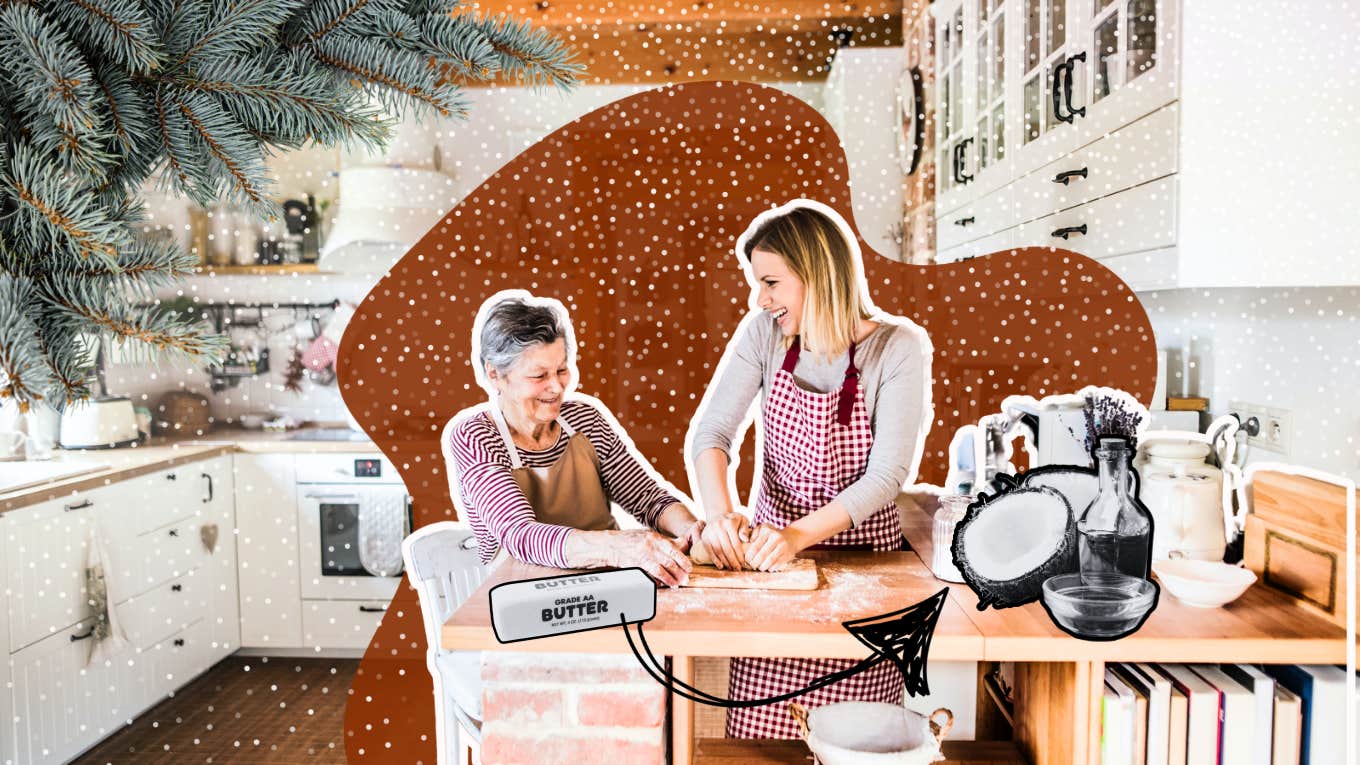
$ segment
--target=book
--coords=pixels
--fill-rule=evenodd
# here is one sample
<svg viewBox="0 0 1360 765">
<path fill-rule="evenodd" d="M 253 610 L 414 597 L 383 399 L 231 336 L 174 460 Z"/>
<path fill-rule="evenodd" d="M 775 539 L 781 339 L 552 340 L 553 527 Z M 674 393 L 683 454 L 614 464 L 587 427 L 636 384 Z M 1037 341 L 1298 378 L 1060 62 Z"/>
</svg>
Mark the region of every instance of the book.
<svg viewBox="0 0 1360 765">
<path fill-rule="evenodd" d="M 1272 757 L 1276 682 L 1273 678 L 1254 666 L 1243 664 L 1220 664 L 1222 671 L 1246 688 L 1251 689 L 1254 695 L 1256 727 L 1251 760 L 1254 765 L 1271 765 Z"/>
<path fill-rule="evenodd" d="M 1102 737 L 1102 765 L 1132 765 L 1134 761 L 1135 721 L 1134 692 L 1111 668 L 1107 666 L 1105 672 L 1104 718 L 1107 724 L 1107 734 Z"/>
<path fill-rule="evenodd" d="M 1252 755 L 1257 732 L 1255 693 L 1236 681 L 1215 665 L 1192 665 L 1193 671 L 1216 688 L 1221 695 L 1220 716 L 1220 748 L 1219 761 L 1221 765 L 1252 765 Z"/>
<path fill-rule="evenodd" d="M 1183 690 L 1171 683 L 1170 698 L 1168 761 L 1171 765 L 1187 765 L 1188 759 L 1188 698 Z"/>
<path fill-rule="evenodd" d="M 1300 762 L 1304 765 L 1327 765 L 1344 762 L 1346 745 L 1344 732 L 1347 728 L 1346 717 L 1346 674 L 1344 670 L 1331 665 L 1264 665 L 1264 670 L 1301 699 L 1302 717 Z"/>
<path fill-rule="evenodd" d="M 1147 765 L 1169 765 L 1170 761 L 1171 722 L 1172 712 L 1171 698 L 1172 688 L 1170 682 L 1149 664 L 1138 664 L 1121 665 L 1138 678 L 1150 691 L 1148 698 L 1147 729 Z M 1184 729 L 1182 725 L 1180 733 L 1182 744 L 1179 765 L 1184 763 L 1183 745 L 1184 739 Z"/>
<path fill-rule="evenodd" d="M 1221 737 L 1220 713 L 1222 702 L 1222 694 L 1217 688 L 1200 677 L 1187 666 L 1171 664 L 1157 664 L 1158 669 L 1188 698 L 1186 759 L 1187 765 L 1218 765 L 1221 748 Z"/>
<path fill-rule="evenodd" d="M 1152 689 L 1150 685 L 1132 666 L 1121 664 L 1113 664 L 1113 670 L 1130 689 L 1134 697 L 1134 709 L 1133 720 L 1134 724 L 1133 757 L 1133 765 L 1148 765 L 1148 741 L 1149 705 Z"/>
<path fill-rule="evenodd" d="M 1272 765 L 1300 765 L 1302 738 L 1302 706 L 1300 698 L 1283 685 L 1275 684 L 1274 703 L 1272 758 Z"/>
</svg>

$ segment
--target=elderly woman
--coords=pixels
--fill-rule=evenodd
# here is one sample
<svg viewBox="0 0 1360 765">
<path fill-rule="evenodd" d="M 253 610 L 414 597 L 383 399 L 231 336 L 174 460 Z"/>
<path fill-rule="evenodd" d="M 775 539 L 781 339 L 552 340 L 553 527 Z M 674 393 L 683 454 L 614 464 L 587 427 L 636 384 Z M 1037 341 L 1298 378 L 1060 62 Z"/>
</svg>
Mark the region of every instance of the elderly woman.
<svg viewBox="0 0 1360 765">
<path fill-rule="evenodd" d="M 491 395 L 490 402 L 459 413 L 445 430 L 446 458 L 450 465 L 451 491 L 476 535 L 484 563 L 500 551 L 522 561 L 561 568 L 620 567 L 637 566 L 668 587 L 684 583 L 691 568 L 686 552 L 704 530 L 678 494 L 641 459 L 611 413 L 596 399 L 572 393 L 575 377 L 573 339 L 562 304 L 516 291 L 495 296 L 482 306 L 475 324 L 473 354 L 480 365 L 479 381 Z M 609 508 L 613 501 L 650 530 L 620 530 Z"/>
</svg>

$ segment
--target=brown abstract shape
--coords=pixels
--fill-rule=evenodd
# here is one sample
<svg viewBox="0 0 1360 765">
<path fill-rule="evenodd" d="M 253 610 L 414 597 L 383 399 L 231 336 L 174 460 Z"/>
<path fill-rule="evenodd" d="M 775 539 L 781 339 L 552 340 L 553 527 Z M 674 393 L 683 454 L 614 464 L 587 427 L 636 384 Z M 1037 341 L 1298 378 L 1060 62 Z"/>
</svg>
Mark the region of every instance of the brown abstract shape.
<svg viewBox="0 0 1360 765">
<path fill-rule="evenodd" d="M 606 105 L 557 131 L 509 162 L 448 214 L 370 291 L 343 337 L 338 370 L 346 405 L 399 470 L 414 500 L 417 526 L 454 517 L 438 438 L 450 416 L 485 399 L 469 363 L 471 325 L 481 301 L 502 289 L 517 288 L 561 300 L 571 313 L 578 342 L 579 390 L 597 397 L 611 408 L 645 457 L 678 487 L 687 487 L 682 451 L 686 429 L 731 333 L 746 310 L 749 288 L 734 252 L 736 238 L 758 213 L 795 198 L 812 198 L 828 204 L 852 222 L 846 158 L 833 130 L 813 107 L 779 90 L 747 83 L 703 82 L 658 88 Z M 1134 293 L 1103 265 L 1072 252 L 1035 247 L 940 266 L 910 266 L 885 259 L 862 244 L 871 294 L 881 309 L 911 318 L 928 330 L 934 346 L 934 419 L 917 480 L 939 484 L 947 474 L 946 447 L 956 428 L 997 410 L 1005 395 L 1069 393 L 1089 384 L 1123 388 L 1147 403 L 1153 392 L 1156 364 L 1152 327 Z M 361 664 L 346 713 L 346 751 L 352 761 L 434 763 L 433 719 L 419 608 L 411 589 L 402 587 Z M 750 486 L 751 448 L 747 438 L 738 486 Z"/>
</svg>

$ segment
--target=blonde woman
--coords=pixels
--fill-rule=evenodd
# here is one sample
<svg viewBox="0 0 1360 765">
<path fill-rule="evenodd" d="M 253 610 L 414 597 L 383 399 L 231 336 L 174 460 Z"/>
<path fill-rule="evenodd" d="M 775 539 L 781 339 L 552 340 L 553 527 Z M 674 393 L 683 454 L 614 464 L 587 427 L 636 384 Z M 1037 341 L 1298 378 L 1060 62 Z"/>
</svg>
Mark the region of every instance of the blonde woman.
<svg viewBox="0 0 1360 765">
<path fill-rule="evenodd" d="M 738 240 L 738 251 L 754 287 L 750 305 L 709 386 L 686 442 L 690 474 L 707 520 L 701 539 L 718 567 L 772 570 L 806 549 L 825 548 L 885 551 L 905 549 L 895 497 L 915 476 L 931 418 L 931 345 L 924 331 L 907 319 L 880 314 L 868 298 L 857 243 L 843 219 L 825 205 L 800 199 L 760 216 Z M 731 699 L 761 698 L 800 688 L 854 662 L 816 659 L 733 659 L 729 692 Z M 847 699 L 901 703 L 905 683 L 894 666 L 886 663 L 804 696 L 800 701 L 810 707 Z M 731 455 L 758 393 L 759 397 L 760 485 L 751 520 L 736 508 Z M 793 738 L 799 735 L 783 704 L 728 711 L 728 736 L 741 738 Z"/>
</svg>

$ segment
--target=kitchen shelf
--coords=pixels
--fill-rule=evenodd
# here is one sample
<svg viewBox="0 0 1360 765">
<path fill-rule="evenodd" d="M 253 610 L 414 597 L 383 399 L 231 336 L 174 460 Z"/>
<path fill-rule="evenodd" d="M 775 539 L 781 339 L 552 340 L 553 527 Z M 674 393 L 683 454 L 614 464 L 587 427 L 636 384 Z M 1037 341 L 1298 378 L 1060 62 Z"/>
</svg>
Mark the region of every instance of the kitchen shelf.
<svg viewBox="0 0 1360 765">
<path fill-rule="evenodd" d="M 812 760 L 809 751 L 803 741 L 725 739 L 697 739 L 693 762 L 697 765 L 806 765 Z M 1018 765 L 1027 762 L 1013 742 L 983 741 L 947 741 L 943 742 L 944 765 Z"/>
<path fill-rule="evenodd" d="M 322 271 L 315 262 L 305 264 L 201 266 L 195 269 L 195 273 L 201 275 L 278 275 L 315 274 L 320 275 L 337 273 L 329 271 Z"/>
</svg>

